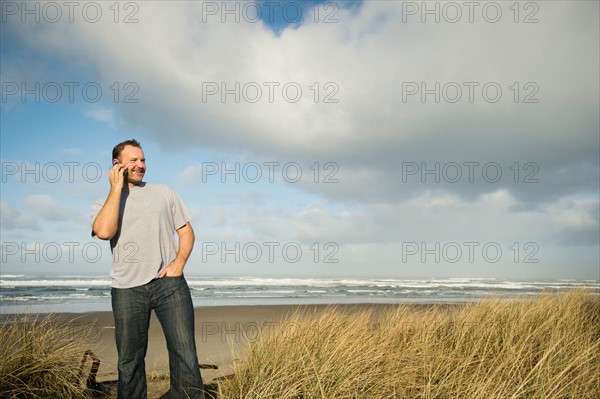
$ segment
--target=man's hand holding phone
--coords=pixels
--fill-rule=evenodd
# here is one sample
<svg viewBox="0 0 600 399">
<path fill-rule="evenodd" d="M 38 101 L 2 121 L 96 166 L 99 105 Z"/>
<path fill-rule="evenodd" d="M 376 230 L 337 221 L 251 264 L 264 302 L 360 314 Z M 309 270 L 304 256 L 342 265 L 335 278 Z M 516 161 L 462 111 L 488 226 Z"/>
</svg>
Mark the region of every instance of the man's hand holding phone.
<svg viewBox="0 0 600 399">
<path fill-rule="evenodd" d="M 124 164 L 118 163 L 118 161 L 114 159 L 114 165 L 111 169 L 109 173 L 109 177 L 111 188 L 111 190 L 121 190 L 127 182 L 128 170 L 127 165 L 128 167 L 129 162 Z"/>
</svg>

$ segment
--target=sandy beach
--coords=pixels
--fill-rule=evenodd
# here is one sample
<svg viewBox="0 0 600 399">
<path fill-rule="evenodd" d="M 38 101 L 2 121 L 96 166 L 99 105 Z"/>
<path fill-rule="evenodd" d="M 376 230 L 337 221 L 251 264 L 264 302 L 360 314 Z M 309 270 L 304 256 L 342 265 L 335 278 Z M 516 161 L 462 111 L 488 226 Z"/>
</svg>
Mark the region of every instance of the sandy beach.
<svg viewBox="0 0 600 399">
<path fill-rule="evenodd" d="M 199 363 L 219 366 L 217 370 L 202 369 L 202 375 L 206 382 L 218 377 L 231 373 L 231 367 L 250 342 L 255 341 L 259 335 L 268 333 L 298 306 L 232 306 L 195 308 L 195 326 Z M 76 325 L 94 324 L 93 337 L 89 342 L 89 347 L 102 362 L 97 376 L 98 381 L 112 380 L 117 379 L 117 355 L 114 334 L 114 322 L 112 312 L 93 312 L 84 314 L 74 313 L 61 313 L 54 316 L 62 322 L 70 321 Z M 146 367 L 148 374 L 168 374 L 168 354 L 162 328 L 153 312 L 149 330 L 148 352 L 146 358 Z"/>
<path fill-rule="evenodd" d="M 263 335 L 272 333 L 276 327 L 296 328 L 293 324 L 286 324 L 286 318 L 294 313 L 300 312 L 307 313 L 318 312 L 326 309 L 327 305 L 255 305 L 250 306 L 233 306 L 201 307 L 195 308 L 195 328 L 199 362 L 203 365 L 215 365 L 216 369 L 204 368 L 200 371 L 206 385 L 217 379 L 231 375 L 234 363 L 241 360 L 248 345 L 257 340 Z M 101 361 L 97 376 L 97 382 L 117 381 L 117 354 L 114 333 L 114 322 L 112 312 L 92 312 L 88 313 L 58 313 L 53 316 L 60 323 L 73 323 L 74 327 L 93 324 L 92 337 L 87 345 Z M 152 314 L 149 331 L 148 351 L 146 357 L 146 370 L 150 378 L 148 382 L 149 399 L 161 397 L 168 389 L 168 354 L 164 337 L 160 324 L 154 313 Z M 387 305 L 368 305 L 342 305 L 341 307 L 358 310 L 368 307 L 383 307 Z"/>
<path fill-rule="evenodd" d="M 596 294 L 574 292 L 560 295 L 545 295 L 520 301 L 490 300 L 468 304 L 418 304 L 284 305 L 211 306 L 195 308 L 196 339 L 203 378 L 209 393 L 219 389 L 221 398 L 267 398 L 272 399 L 304 397 L 334 398 L 339 397 L 421 397 L 428 391 L 433 398 L 446 396 L 486 399 L 492 397 L 513 397 L 520 399 L 533 397 L 594 399 L 598 397 L 599 368 L 597 327 L 600 316 L 600 305 Z M 117 355 L 115 346 L 113 317 L 111 312 L 90 312 L 86 313 L 52 313 L 49 324 L 41 322 L 37 332 L 26 332 L 36 323 L 22 323 L 44 315 L 20 314 L 5 323 L 6 357 L 5 377 L 14 380 L 11 386 L 18 386 L 19 381 L 37 382 L 40 364 L 61 366 L 60 372 L 43 377 L 55 379 L 58 388 L 62 377 L 76 374 L 82 353 L 90 349 L 100 361 L 95 387 L 107 394 L 102 398 L 113 399 L 117 377 Z M 150 325 L 146 368 L 148 379 L 148 398 L 166 398 L 169 390 L 168 352 L 160 323 L 153 314 Z M 12 373 L 20 368 L 24 357 L 30 359 L 31 367 L 19 372 L 26 380 L 15 380 Z M 91 362 L 87 362 L 83 372 L 76 377 L 80 382 L 90 370 Z M 65 347 L 63 338 L 70 338 L 78 346 Z M 87 339 L 82 331 L 91 327 L 91 333 Z"/>
</svg>

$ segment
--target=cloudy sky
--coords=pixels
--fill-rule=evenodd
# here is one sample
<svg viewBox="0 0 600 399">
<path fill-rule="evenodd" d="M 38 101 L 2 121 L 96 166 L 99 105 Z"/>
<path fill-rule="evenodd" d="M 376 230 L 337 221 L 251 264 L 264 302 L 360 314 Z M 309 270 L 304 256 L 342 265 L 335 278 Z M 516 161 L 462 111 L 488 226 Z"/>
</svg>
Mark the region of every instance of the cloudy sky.
<svg viewBox="0 0 600 399">
<path fill-rule="evenodd" d="M 600 279 L 599 252 L 599 47 L 599 3 L 594 1 L 474 2 L 339 1 L 299 1 L 251 2 L 246 1 L 18 2 L 2 0 L 1 49 L 2 273 L 108 274 L 111 265 L 108 243 L 90 238 L 90 203 L 107 195 L 112 146 L 133 136 L 143 144 L 148 166 L 146 181 L 173 185 L 191 211 L 198 240 L 186 273 L 204 276 L 229 275 L 331 277 L 487 277 L 521 279 Z"/>
</svg>

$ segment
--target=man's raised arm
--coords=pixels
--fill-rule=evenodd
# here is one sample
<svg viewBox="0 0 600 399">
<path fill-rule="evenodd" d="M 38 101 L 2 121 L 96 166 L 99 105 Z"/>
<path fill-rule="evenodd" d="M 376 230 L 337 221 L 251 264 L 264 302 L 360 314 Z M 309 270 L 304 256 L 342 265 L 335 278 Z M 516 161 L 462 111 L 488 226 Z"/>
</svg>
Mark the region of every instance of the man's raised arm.
<svg viewBox="0 0 600 399">
<path fill-rule="evenodd" d="M 124 184 L 124 172 L 126 169 L 125 165 L 117 164 L 109 171 L 110 191 L 104 204 L 94 221 L 92 227 L 92 234 L 103 240 L 110 240 L 116 233 L 118 229 L 118 225 L 121 195 Z"/>
</svg>

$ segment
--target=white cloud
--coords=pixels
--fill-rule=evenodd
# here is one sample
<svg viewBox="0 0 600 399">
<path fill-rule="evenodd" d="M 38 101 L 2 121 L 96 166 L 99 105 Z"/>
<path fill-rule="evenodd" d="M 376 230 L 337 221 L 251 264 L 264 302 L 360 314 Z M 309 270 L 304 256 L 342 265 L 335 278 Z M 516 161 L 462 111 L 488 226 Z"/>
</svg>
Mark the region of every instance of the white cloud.
<svg viewBox="0 0 600 399">
<path fill-rule="evenodd" d="M 21 229 L 36 230 L 40 230 L 36 220 L 30 215 L 24 214 L 2 199 L 0 199 L 0 203 L 1 224 L 2 229 L 10 230 Z"/>
<path fill-rule="evenodd" d="M 202 182 L 202 164 L 190 164 L 181 172 L 180 177 L 181 181 L 186 184 L 192 184 Z"/>
<path fill-rule="evenodd" d="M 87 112 L 87 116 L 133 129 L 140 128 L 166 148 L 212 147 L 227 150 L 240 150 L 292 160 L 337 161 L 348 179 L 338 186 L 308 188 L 354 200 L 396 198 L 410 191 L 396 179 L 401 161 L 430 162 L 500 162 L 506 169 L 513 163 L 537 162 L 542 181 L 535 185 L 503 185 L 522 199 L 533 197 L 532 201 L 586 189 L 598 174 L 598 141 L 591 141 L 598 129 L 598 75 L 597 2 L 544 3 L 537 24 L 514 24 L 510 9 L 505 8 L 501 23 L 488 23 L 477 13 L 475 23 L 421 23 L 418 15 L 407 19 L 401 2 L 363 2 L 359 9 L 341 10 L 335 16 L 339 23 L 316 23 L 309 18 L 302 27 L 284 30 L 278 37 L 261 23 L 222 23 L 219 15 L 207 19 L 201 2 L 179 3 L 179 7 L 166 7 L 160 2 L 141 3 L 138 24 L 115 24 L 107 18 L 98 23 L 42 24 L 30 45 L 43 47 L 97 68 L 103 84 L 135 82 L 139 102 L 112 110 L 102 106 Z M 424 104 L 418 94 L 403 100 L 403 84 L 412 82 L 434 88 L 435 82 L 462 90 L 463 98 L 456 104 L 444 100 L 443 90 L 439 104 L 429 94 Z M 447 190 L 474 197 L 498 188 L 483 184 L 445 186 Z M 239 83 L 240 103 L 230 93 L 223 102 L 220 95 L 206 96 L 207 84 L 232 89 Z M 499 103 L 485 102 L 481 89 L 490 82 L 503 90 Z M 303 88 L 301 99 L 295 104 L 285 100 L 281 91 L 287 83 Z M 378 176 L 375 189 L 367 190 L 351 177 L 355 174 Z M 260 88 L 263 97 L 256 103 L 245 100 L 255 92 L 246 90 Z M 579 179 L 564 178 L 563 170 L 582 172 Z M 539 103 L 522 103 L 524 96 L 535 92 Z M 468 101 L 470 87 L 463 83 L 475 81 L 473 102 Z M 274 82 L 274 101 L 269 103 L 269 82 Z M 321 102 L 330 93 L 338 103 Z M 183 173 L 186 178 L 198 173 L 191 169 Z M 314 101 L 317 82 L 320 102 Z"/>
<path fill-rule="evenodd" d="M 65 154 L 70 155 L 79 155 L 83 153 L 83 152 L 82 148 L 78 147 L 71 147 L 67 148 L 61 148 L 60 151 Z"/>
<path fill-rule="evenodd" d="M 474 201 L 467 201 L 453 194 L 441 192 L 427 192 L 420 196 L 397 204 L 379 203 L 352 209 L 334 209 L 340 207 L 317 200 L 297 209 L 285 209 L 280 207 L 237 202 L 203 204 L 201 226 L 206 229 L 204 237 L 211 241 L 227 240 L 232 241 L 279 241 L 294 240 L 309 245 L 315 241 L 322 242 L 334 241 L 342 245 L 352 246 L 371 243 L 438 242 L 492 242 L 515 243 L 535 242 L 561 246 L 578 240 L 581 245 L 598 245 L 598 201 L 593 199 L 563 200 L 544 207 L 515 211 L 519 204 L 515 197 L 505 190 L 498 191 L 481 196 Z"/>
<path fill-rule="evenodd" d="M 558 137 L 551 125 L 548 110 L 560 110 L 565 103 L 581 104 L 594 99 L 590 89 L 597 59 L 584 64 L 598 40 L 592 35 L 585 40 L 584 32 L 593 30 L 597 22 L 592 16 L 597 4 L 544 4 L 544 19 L 538 24 L 514 24 L 507 16 L 498 25 L 479 21 L 475 24 L 421 23 L 416 19 L 403 24 L 401 2 L 363 2 L 359 13 L 341 9 L 336 16 L 340 23 L 327 24 L 310 22 L 297 29 L 289 29 L 276 36 L 260 23 L 222 23 L 217 16 L 202 23 L 202 2 L 182 3 L 180 7 L 166 7 L 161 3 L 143 3 L 137 24 L 115 24 L 107 19 L 97 24 L 82 23 L 41 25 L 42 35 L 36 34 L 35 40 L 66 55 L 78 54 L 81 60 L 97 67 L 107 82 L 134 80 L 140 88 L 140 104 L 120 116 L 131 123 L 143 123 L 165 145 L 173 144 L 158 126 L 175 125 L 179 133 L 197 144 L 232 145 L 232 139 L 239 139 L 239 145 L 283 151 L 293 149 L 296 153 L 330 150 L 344 143 L 350 154 L 359 155 L 366 143 L 380 149 L 391 145 L 398 148 L 401 143 L 414 147 L 422 136 L 438 135 L 438 128 L 457 129 L 451 125 L 459 118 L 464 127 L 466 116 L 479 135 L 482 127 L 489 127 L 490 118 L 503 123 L 508 116 L 524 123 L 523 128 L 538 127 L 527 132 L 529 138 Z M 533 80 L 543 87 L 541 104 L 530 106 L 511 104 L 511 90 L 504 86 L 508 100 L 494 105 L 481 100 L 474 103 L 440 104 L 402 103 L 401 81 L 474 81 L 492 81 L 510 85 L 516 80 Z M 280 89 L 277 101 L 252 103 L 227 101 L 202 101 L 203 83 L 258 83 L 267 92 L 263 82 L 297 83 L 305 87 L 302 100 L 294 105 L 282 100 Z M 322 87 L 329 80 L 339 85 L 338 104 L 314 104 L 313 91 L 306 86 L 319 81 L 321 94 L 330 93 Z M 558 79 L 571 69 L 578 69 L 578 78 Z M 93 114 L 106 118 L 111 114 L 103 108 Z M 538 52 L 531 49 L 545 46 L 554 51 Z M 106 33 L 110 25 L 111 33 L 121 38 L 116 42 Z M 580 39 L 575 46 L 570 36 Z"/>
<path fill-rule="evenodd" d="M 24 203 L 37 214 L 37 215 L 46 220 L 55 221 L 65 221 L 71 219 L 72 215 L 69 209 L 65 205 L 49 195 L 31 195 L 26 197 Z"/>
<path fill-rule="evenodd" d="M 558 237 L 558 241 L 562 244 L 582 246 L 597 246 L 600 241 L 600 202 L 597 198 L 583 197 L 575 197 L 566 197 L 555 203 L 548 205 L 543 210 L 550 216 L 552 224 L 552 229 Z"/>
<path fill-rule="evenodd" d="M 365 1 L 356 9 L 338 11 L 338 23 L 307 23 L 276 35 L 260 23 L 221 23 L 219 14 L 203 23 L 203 2 L 180 2 L 167 8 L 163 2 L 142 2 L 136 24 L 115 24 L 109 17 L 98 23 L 37 24 L 34 30 L 18 29 L 25 48 L 42 56 L 47 52 L 68 61 L 76 58 L 81 65 L 97 72 L 96 78 L 107 90 L 115 82 L 134 82 L 138 104 L 100 105 L 85 112 L 88 117 L 152 137 L 164 150 L 181 151 L 197 148 L 217 150 L 226 157 L 245 152 L 246 157 L 304 162 L 337 162 L 339 184 L 318 184 L 304 180 L 295 186 L 320 199 L 295 207 L 267 204 L 252 199 L 223 201 L 212 198 L 198 208 L 199 221 L 213 241 L 257 239 L 340 241 L 361 259 L 373 259 L 374 248 L 390 247 L 376 258 L 383 263 L 393 262 L 394 248 L 400 241 L 463 240 L 533 241 L 561 247 L 569 243 L 598 244 L 598 87 L 599 51 L 597 2 L 540 2 L 539 23 L 514 23 L 510 3 L 500 3 L 505 13 L 501 23 L 485 23 L 478 8 L 475 23 L 421 23 L 419 14 L 404 21 L 403 2 Z M 460 182 L 437 181 L 429 174 L 405 175 L 407 164 L 423 168 L 476 162 L 479 166 L 472 182 L 464 166 Z M 66 213 L 52 198 L 29 197 L 29 206 L 46 219 L 60 220 Z M 450 84 L 437 104 L 432 95 L 403 97 L 403 82 L 419 87 Z M 281 90 L 287 82 L 302 87 L 302 98 L 294 104 L 283 99 Z M 202 172 L 198 164 L 190 164 L 179 177 L 188 186 L 199 182 Z M 486 82 L 502 87 L 502 98 L 496 103 L 485 101 L 481 91 Z M 207 87 L 233 89 L 239 82 L 241 101 L 236 103 L 233 94 L 206 96 Z M 491 162 L 500 165 L 502 179 L 492 182 L 480 169 Z M 443 99 L 459 87 L 463 98 L 455 104 Z M 245 99 L 258 87 L 263 93 L 255 104 Z M 474 101 L 469 101 L 468 82 L 475 82 Z M 268 82 L 274 82 L 274 101 L 270 103 Z M 525 95 L 533 95 L 538 103 L 523 103 Z M 323 103 L 326 95 L 331 95 L 339 102 Z"/>
<path fill-rule="evenodd" d="M 114 110 L 106 107 L 99 106 L 85 112 L 85 115 L 90 118 L 98 121 L 105 122 L 109 123 L 109 125 L 114 126 L 115 120 Z"/>
</svg>

